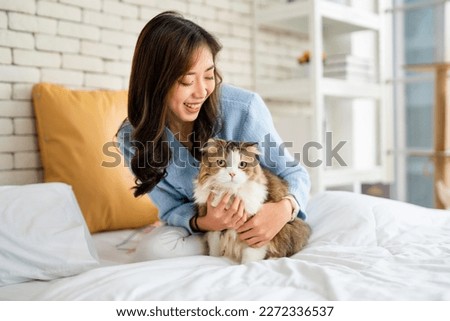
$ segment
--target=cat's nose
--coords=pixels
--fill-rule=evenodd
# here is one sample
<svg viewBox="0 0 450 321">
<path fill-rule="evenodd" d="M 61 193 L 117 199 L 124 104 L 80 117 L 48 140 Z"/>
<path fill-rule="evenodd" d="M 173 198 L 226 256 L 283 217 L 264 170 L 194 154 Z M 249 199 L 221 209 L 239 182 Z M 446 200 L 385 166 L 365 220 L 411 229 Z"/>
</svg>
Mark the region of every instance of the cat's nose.
<svg viewBox="0 0 450 321">
<path fill-rule="evenodd" d="M 228 174 L 232 177 L 230 178 L 233 178 L 237 175 L 233 172 L 231 172 Z"/>
</svg>

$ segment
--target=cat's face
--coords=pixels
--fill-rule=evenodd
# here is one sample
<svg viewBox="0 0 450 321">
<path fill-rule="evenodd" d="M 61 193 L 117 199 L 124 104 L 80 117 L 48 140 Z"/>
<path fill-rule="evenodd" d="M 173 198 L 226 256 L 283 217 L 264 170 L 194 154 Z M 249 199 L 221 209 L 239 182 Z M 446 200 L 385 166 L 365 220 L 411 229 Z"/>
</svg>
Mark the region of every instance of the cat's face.
<svg viewBox="0 0 450 321">
<path fill-rule="evenodd" d="M 206 179 L 213 180 L 215 184 L 232 188 L 241 185 L 247 181 L 256 177 L 261 172 L 257 158 L 258 150 L 255 143 L 249 143 L 226 141 L 218 139 L 210 139 L 205 145 L 202 150 L 202 158 L 199 181 L 203 183 Z"/>
</svg>

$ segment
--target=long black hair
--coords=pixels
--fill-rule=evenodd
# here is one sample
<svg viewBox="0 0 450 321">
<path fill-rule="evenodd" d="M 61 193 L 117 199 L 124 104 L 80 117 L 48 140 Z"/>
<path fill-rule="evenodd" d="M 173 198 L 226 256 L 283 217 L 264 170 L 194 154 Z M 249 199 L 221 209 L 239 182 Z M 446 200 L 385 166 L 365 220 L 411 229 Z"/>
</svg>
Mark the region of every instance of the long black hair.
<svg viewBox="0 0 450 321">
<path fill-rule="evenodd" d="M 131 160 L 131 169 L 136 177 L 134 194 L 136 197 L 151 191 L 167 173 L 166 169 L 171 156 L 165 133 L 168 117 L 167 98 L 169 91 L 180 78 L 189 71 L 195 59 L 194 53 L 201 47 L 206 46 L 211 51 L 214 62 L 217 54 L 221 49 L 221 45 L 213 36 L 200 26 L 173 11 L 166 11 L 156 16 L 148 22 L 139 35 L 134 53 L 130 78 L 128 96 L 128 119 L 133 128 L 132 137 L 135 149 L 135 154 Z M 198 116 L 194 123 L 194 132 L 193 153 L 212 136 L 219 117 L 218 86 L 222 79 L 216 68 L 214 68 L 216 88 L 203 104 Z"/>
</svg>

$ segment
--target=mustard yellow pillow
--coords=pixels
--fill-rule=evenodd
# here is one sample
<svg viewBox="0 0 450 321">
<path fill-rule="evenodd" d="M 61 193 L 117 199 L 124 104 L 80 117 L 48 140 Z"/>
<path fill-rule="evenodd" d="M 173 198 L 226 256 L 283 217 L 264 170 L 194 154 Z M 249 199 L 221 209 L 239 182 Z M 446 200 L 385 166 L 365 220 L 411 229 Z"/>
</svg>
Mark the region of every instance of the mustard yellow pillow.
<svg viewBox="0 0 450 321">
<path fill-rule="evenodd" d="M 36 120 L 40 153 L 46 182 L 63 182 L 71 185 L 91 233 L 101 231 L 140 227 L 157 221 L 157 210 L 148 197 L 134 198 L 131 188 L 135 182 L 129 168 L 124 165 L 123 156 L 114 145 L 116 132 L 127 114 L 127 91 L 94 91 L 70 90 L 58 85 L 41 83 L 34 86 L 32 94 Z"/>
</svg>

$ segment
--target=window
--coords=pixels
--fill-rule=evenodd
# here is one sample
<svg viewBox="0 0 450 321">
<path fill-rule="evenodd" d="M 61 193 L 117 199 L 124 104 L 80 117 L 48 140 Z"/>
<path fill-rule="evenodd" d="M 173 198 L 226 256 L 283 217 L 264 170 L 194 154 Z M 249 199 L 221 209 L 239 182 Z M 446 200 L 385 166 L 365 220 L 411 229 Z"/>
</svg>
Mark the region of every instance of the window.
<svg viewBox="0 0 450 321">
<path fill-rule="evenodd" d="M 393 11 L 394 23 L 394 87 L 395 107 L 396 183 L 395 189 L 398 199 L 424 206 L 434 207 L 434 171 L 432 158 L 434 117 L 434 73 L 409 71 L 405 66 L 413 64 L 423 64 L 445 61 L 445 35 L 444 24 L 446 1 L 426 0 L 396 0 Z"/>
</svg>

